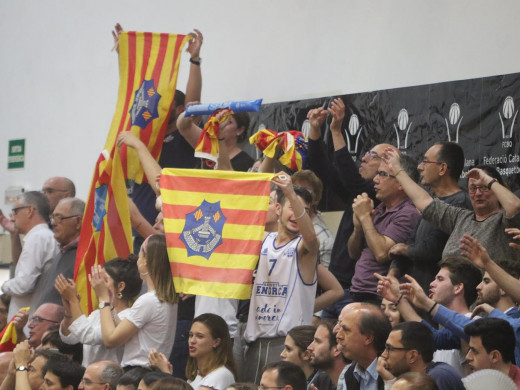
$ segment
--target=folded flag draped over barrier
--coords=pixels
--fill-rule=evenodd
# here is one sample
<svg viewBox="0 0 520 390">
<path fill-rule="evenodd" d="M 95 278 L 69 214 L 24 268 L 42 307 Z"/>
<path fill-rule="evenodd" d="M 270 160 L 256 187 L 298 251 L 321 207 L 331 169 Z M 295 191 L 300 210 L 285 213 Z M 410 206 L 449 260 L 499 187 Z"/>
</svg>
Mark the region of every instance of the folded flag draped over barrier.
<svg viewBox="0 0 520 390">
<path fill-rule="evenodd" d="M 293 130 L 285 132 L 277 132 L 268 129 L 264 129 L 257 132 L 250 137 L 250 144 L 253 144 L 268 157 L 275 158 L 276 150 L 279 144 L 281 147 L 282 154 L 279 159 L 282 164 L 293 171 L 299 171 L 306 168 L 307 162 L 307 153 L 308 145 L 306 137 L 300 132 Z"/>
<path fill-rule="evenodd" d="M 125 183 L 125 179 L 132 179 L 139 183 L 143 180 L 143 171 L 135 150 L 124 147 L 116 148 L 117 135 L 122 131 L 131 131 L 143 141 L 156 159 L 159 157 L 174 95 L 180 56 L 183 46 L 190 38 L 184 35 L 150 33 L 122 32 L 119 39 L 120 82 L 116 109 L 104 149 L 97 161 L 85 211 L 76 258 L 74 278 L 81 298 L 81 305 L 84 312 L 89 313 L 98 306 L 87 276 L 93 264 L 101 264 L 116 257 L 127 257 L 131 252 L 132 243 L 130 217 Z"/>
<path fill-rule="evenodd" d="M 237 172 L 233 171 L 163 169 L 160 183 L 166 238 L 174 283 L 177 292 L 223 298 L 248 299 L 250 296 L 253 271 L 255 269 L 262 244 L 270 192 L 270 182 L 275 174 Z"/>
<path fill-rule="evenodd" d="M 13 321 L 16 315 L 11 318 L 11 319 L 0 334 L 0 352 L 8 352 L 13 351 L 18 341 L 18 337 L 15 326 L 14 327 Z M 23 310 L 29 311 L 30 307 L 27 307 L 20 309 Z"/>
</svg>

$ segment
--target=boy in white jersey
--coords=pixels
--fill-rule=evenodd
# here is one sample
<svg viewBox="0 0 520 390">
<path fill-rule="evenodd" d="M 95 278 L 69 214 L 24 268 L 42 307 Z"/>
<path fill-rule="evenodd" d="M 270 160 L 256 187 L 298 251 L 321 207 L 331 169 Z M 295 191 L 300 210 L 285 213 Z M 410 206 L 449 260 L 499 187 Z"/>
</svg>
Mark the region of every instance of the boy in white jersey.
<svg viewBox="0 0 520 390">
<path fill-rule="evenodd" d="M 308 213 L 312 198 L 308 190 L 300 187 L 294 187 L 288 175 L 280 173 L 272 181 L 278 186 L 277 195 L 276 212 L 278 216 L 278 231 L 266 235 L 262 247 L 252 294 L 247 326 L 244 337 L 248 345 L 244 370 L 244 380 L 259 383 L 263 366 L 270 362 L 279 360 L 287 332 L 296 325 L 311 325 L 316 289 L 316 272 L 319 243 L 311 220 Z"/>
</svg>

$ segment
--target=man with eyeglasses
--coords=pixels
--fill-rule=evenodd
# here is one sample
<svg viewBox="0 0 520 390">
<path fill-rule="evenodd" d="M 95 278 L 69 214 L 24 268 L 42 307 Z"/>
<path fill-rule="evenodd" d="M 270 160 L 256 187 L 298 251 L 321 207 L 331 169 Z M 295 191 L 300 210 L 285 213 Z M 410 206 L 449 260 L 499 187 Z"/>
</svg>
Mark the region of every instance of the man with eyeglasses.
<svg viewBox="0 0 520 390">
<path fill-rule="evenodd" d="M 49 266 L 52 260 L 59 251 L 58 247 L 53 235 L 47 224 L 49 217 L 49 204 L 47 199 L 41 192 L 30 191 L 21 195 L 13 207 L 11 217 L 18 232 L 24 235 L 24 246 L 16 264 L 14 276 L 2 285 L 2 292 L 8 294 L 12 297 L 9 309 L 8 318 L 12 318 L 21 308 L 31 307 L 29 315 L 33 312 L 44 287 L 39 277 Z"/>
<path fill-rule="evenodd" d="M 77 198 L 64 198 L 59 201 L 54 211 L 50 216 L 50 220 L 53 227 L 54 237 L 58 243 L 60 248 L 60 252 L 53 260 L 49 268 L 41 276 L 41 282 L 45 286 L 36 307 L 44 303 L 55 303 L 61 305 L 62 301 L 61 296 L 55 288 L 54 285 L 57 275 L 61 274 L 68 279 L 73 278 L 77 248 L 82 224 L 82 217 L 84 212 L 85 204 L 83 201 Z"/>
<path fill-rule="evenodd" d="M 356 260 L 349 256 L 347 242 L 353 231 L 353 214 L 351 205 L 354 198 L 359 194 L 366 193 L 374 202 L 374 207 L 378 205 L 379 201 L 375 196 L 374 184 L 373 180 L 381 162 L 381 156 L 385 149 L 393 146 L 388 144 L 381 144 L 375 145 L 364 154 L 359 157 L 361 165 L 357 165 L 348 148 L 342 133 L 342 126 L 345 115 L 345 105 L 341 98 L 335 98 L 328 109 L 320 107 L 309 111 L 307 117 L 310 123 L 308 160 L 310 169 L 321 179 L 325 187 L 329 189 L 347 205 L 340 222 L 331 252 L 331 259 L 329 269 L 341 284 L 344 290 L 344 297 L 333 305 L 322 311 L 322 318 L 337 318 L 343 307 L 352 301 L 350 294 L 351 281 L 354 274 Z M 327 152 L 326 138 L 322 136 L 322 130 L 329 114 L 333 117 L 330 126 L 330 133 L 334 149 L 333 160 L 329 159 Z"/>
<path fill-rule="evenodd" d="M 29 336 L 28 340 L 31 347 L 36 348 L 40 345 L 44 334 L 51 326 L 59 326 L 64 317 L 65 312 L 63 307 L 59 305 L 51 303 L 45 303 L 40 306 L 29 319 L 28 324 L 29 332 Z"/>
<path fill-rule="evenodd" d="M 91 364 L 87 367 L 78 389 L 109 390 L 116 390 L 117 384 L 124 372 L 120 365 L 112 361 L 100 361 Z"/>
<path fill-rule="evenodd" d="M 356 196 L 352 207 L 354 214 L 353 218 L 354 230 L 348 241 L 348 248 L 350 257 L 357 260 L 350 290 L 353 300 L 359 302 L 369 302 L 380 305 L 381 299 L 377 292 L 378 281 L 373 273 L 387 274 L 390 263 L 389 250 L 397 243 L 406 242 L 412 234 L 420 219 L 420 215 L 386 164 L 382 163 L 374 178 L 376 197 L 381 203 L 375 209 L 373 202 L 366 193 Z M 417 174 L 412 160 L 408 156 L 403 156 L 403 165 L 410 174 Z"/>
<path fill-rule="evenodd" d="M 431 376 L 435 381 L 439 390 L 463 390 L 464 388 L 460 373 L 448 364 L 440 362 L 433 362 L 434 344 L 434 339 L 431 330 L 424 324 L 417 322 L 404 322 L 394 326 L 387 339 L 383 353 L 380 355 L 378 365 L 378 373 L 384 380 L 386 385 L 395 382 L 397 377 L 408 372 L 422 372 Z"/>
<path fill-rule="evenodd" d="M 266 365 L 263 370 L 258 390 L 284 389 L 285 390 L 307 390 L 307 382 L 303 370 L 295 364 L 287 361 L 280 361 Z"/>
<path fill-rule="evenodd" d="M 441 259 L 443 250 L 449 235 L 422 218 L 414 234 L 406 243 L 398 243 L 391 248 L 389 253 L 392 260 L 390 268 L 390 273 L 398 277 L 408 273 L 417 280 L 424 290 L 428 291 L 429 284 L 439 270 L 438 263 Z M 458 186 L 458 181 L 464 166 L 464 152 L 458 144 L 451 142 L 439 142 L 427 150 L 422 160 L 417 167 L 422 185 L 430 188 L 437 198 L 448 204 L 472 210 L 472 207 L 468 193 Z"/>
<path fill-rule="evenodd" d="M 509 246 L 511 239 L 509 235 L 505 232 L 505 228 L 520 226 L 520 199 L 504 186 L 502 178 L 495 168 L 486 165 L 476 166 L 467 173 L 468 180 L 468 191 L 474 211 L 464 209 L 447 204 L 437 199 L 433 199 L 427 192 L 408 177 L 407 173 L 402 171 L 399 155 L 392 150 L 388 149 L 382 159 L 391 167 L 391 171 L 419 211 L 422 212 L 422 217 L 440 229 L 450 234 L 443 251 L 443 257 L 457 256 L 460 252 L 460 241 L 464 234 L 468 234 L 478 239 L 487 250 L 492 258 L 520 260 L 520 252 Z"/>
</svg>

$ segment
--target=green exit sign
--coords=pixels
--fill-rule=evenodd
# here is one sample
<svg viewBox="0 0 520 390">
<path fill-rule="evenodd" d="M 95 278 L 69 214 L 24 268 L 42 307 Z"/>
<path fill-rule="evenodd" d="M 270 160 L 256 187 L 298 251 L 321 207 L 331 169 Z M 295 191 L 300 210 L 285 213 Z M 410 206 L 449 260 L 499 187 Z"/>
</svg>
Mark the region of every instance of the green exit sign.
<svg viewBox="0 0 520 390">
<path fill-rule="evenodd" d="M 25 139 L 19 139 L 15 140 L 9 140 L 8 159 L 8 169 L 20 169 L 24 168 L 25 156 Z"/>
</svg>

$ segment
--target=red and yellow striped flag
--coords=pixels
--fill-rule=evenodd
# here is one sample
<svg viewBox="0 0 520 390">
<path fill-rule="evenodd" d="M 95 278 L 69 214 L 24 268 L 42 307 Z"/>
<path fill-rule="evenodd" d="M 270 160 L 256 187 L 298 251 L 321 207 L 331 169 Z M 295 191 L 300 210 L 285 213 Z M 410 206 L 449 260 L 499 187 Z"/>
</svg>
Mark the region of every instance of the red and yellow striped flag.
<svg viewBox="0 0 520 390">
<path fill-rule="evenodd" d="M 81 299 L 82 309 L 89 314 L 97 305 L 95 295 L 92 290 L 87 276 L 93 264 L 101 264 L 115 257 L 127 257 L 131 252 L 132 236 L 125 179 L 132 179 L 139 183 L 143 180 L 143 171 L 135 151 L 124 146 L 120 149 L 116 147 L 117 136 L 122 131 L 131 131 L 143 141 L 155 158 L 159 156 L 174 97 L 180 56 L 183 46 L 190 38 L 184 35 L 130 32 L 121 32 L 119 39 L 120 82 L 116 109 L 104 149 L 97 162 L 85 212 L 77 252 L 74 276 Z"/>
<path fill-rule="evenodd" d="M 251 291 L 252 275 L 257 263 L 263 239 L 265 221 L 269 202 L 270 184 L 273 174 L 205 170 L 163 169 L 160 182 L 166 238 L 174 283 L 177 292 L 223 298 L 249 299 Z"/>
<path fill-rule="evenodd" d="M 18 341 L 18 337 L 15 326 L 14 327 L 13 321 L 16 315 L 11 318 L 11 319 L 0 334 L 0 352 L 8 352 L 13 351 Z M 29 311 L 30 307 L 26 307 L 21 309 L 24 310 Z"/>
<path fill-rule="evenodd" d="M 119 59 L 120 75 L 119 96 L 115 113 L 105 149 L 110 151 L 120 131 L 132 131 L 148 148 L 151 154 L 157 160 L 160 154 L 162 143 L 167 126 L 174 97 L 181 54 L 184 46 L 189 40 L 189 36 L 181 35 L 138 32 L 122 32 L 119 37 Z M 132 179 L 139 183 L 143 181 L 144 174 L 135 150 L 124 145 L 121 149 L 121 156 L 125 178 Z"/>
</svg>

